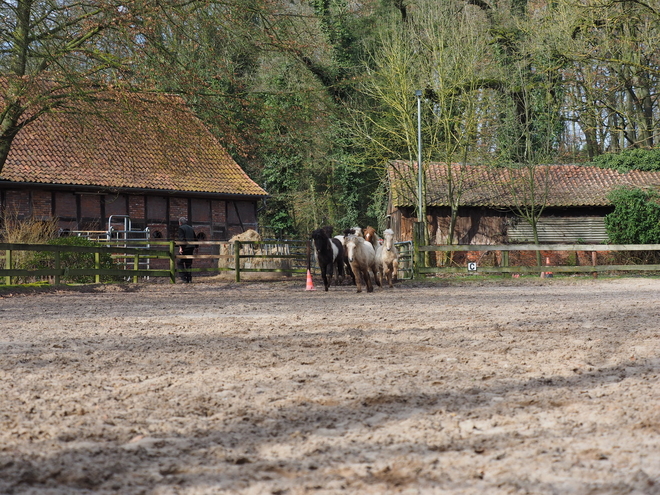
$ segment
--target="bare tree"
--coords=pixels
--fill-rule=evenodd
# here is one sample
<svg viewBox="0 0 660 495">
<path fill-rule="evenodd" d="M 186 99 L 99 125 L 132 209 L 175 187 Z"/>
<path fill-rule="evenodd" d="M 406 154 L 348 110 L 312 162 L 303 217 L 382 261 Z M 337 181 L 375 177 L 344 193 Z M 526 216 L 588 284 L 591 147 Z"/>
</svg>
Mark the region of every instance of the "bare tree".
<svg viewBox="0 0 660 495">
<path fill-rule="evenodd" d="M 146 3 L 109 0 L 81 0 L 74 2 L 47 0 L 11 0 L 0 2 L 0 69 L 4 75 L 0 83 L 0 173 L 7 158 L 14 138 L 23 128 L 53 109 L 64 106 L 73 99 L 89 96 L 99 89 L 98 85 L 121 81 L 120 69 L 126 68 L 122 56 L 128 53 L 120 46 L 129 43 L 140 43 L 140 27 L 145 17 L 156 6 Z"/>
<path fill-rule="evenodd" d="M 411 164 L 399 179 L 414 197 L 418 196 L 416 175 L 408 172 L 417 167 L 417 103 L 414 90 L 423 89 L 422 134 L 423 148 L 423 179 L 428 174 L 424 164 L 430 161 L 443 162 L 447 168 L 444 178 L 452 211 L 449 238 L 453 240 L 457 214 L 465 186 L 462 164 L 478 159 L 484 151 L 492 149 L 494 134 L 489 123 L 496 114 L 488 94 L 492 89 L 483 84 L 492 74 L 493 62 L 489 52 L 486 16 L 481 9 L 458 1 L 443 2 L 423 1 L 417 4 L 413 15 L 409 16 L 404 24 L 393 24 L 384 29 L 367 67 L 362 92 L 373 103 L 369 110 L 356 112 L 355 130 L 362 139 L 369 159 L 384 167 L 392 160 L 404 158 Z M 423 183 L 421 205 L 427 205 L 426 188 Z M 426 223 L 426 211 L 418 212 L 418 221 Z M 428 237 L 428 227 L 423 230 Z"/>
</svg>

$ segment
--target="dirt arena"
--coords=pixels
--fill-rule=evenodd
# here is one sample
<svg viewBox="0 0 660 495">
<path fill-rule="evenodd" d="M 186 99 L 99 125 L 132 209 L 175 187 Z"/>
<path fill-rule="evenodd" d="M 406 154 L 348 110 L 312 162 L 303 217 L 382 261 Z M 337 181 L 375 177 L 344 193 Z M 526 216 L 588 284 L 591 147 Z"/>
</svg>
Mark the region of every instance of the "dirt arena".
<svg viewBox="0 0 660 495">
<path fill-rule="evenodd" d="M 234 283 L 197 281 L 191 285 L 145 284 L 0 294 L 0 493 L 7 494 L 308 494 L 660 494 L 660 280 L 652 278 L 586 279 L 513 279 L 490 282 L 401 283 L 394 289 L 358 294 L 350 286 L 306 292 L 304 281 Z"/>
</svg>

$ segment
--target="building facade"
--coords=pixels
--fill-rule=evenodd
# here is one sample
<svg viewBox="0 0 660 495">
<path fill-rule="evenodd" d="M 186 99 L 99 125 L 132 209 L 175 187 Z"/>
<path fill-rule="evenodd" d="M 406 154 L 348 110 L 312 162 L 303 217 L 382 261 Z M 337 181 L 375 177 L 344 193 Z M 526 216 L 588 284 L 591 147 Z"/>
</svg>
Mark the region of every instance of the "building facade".
<svg viewBox="0 0 660 495">
<path fill-rule="evenodd" d="M 146 95 L 107 92 L 90 101 L 77 103 L 75 107 L 54 111 L 41 117 L 18 133 L 0 176 L 0 211 L 3 215 L 44 220 L 56 218 L 62 231 L 107 231 L 109 227 L 121 229 L 128 224 L 132 230 L 147 231 L 153 239 L 171 239 L 175 237 L 180 216 L 187 217 L 201 240 L 225 240 L 248 229 L 258 230 L 257 211 L 268 194 L 247 175 L 203 124 L 178 97 L 167 95 Z"/>
</svg>

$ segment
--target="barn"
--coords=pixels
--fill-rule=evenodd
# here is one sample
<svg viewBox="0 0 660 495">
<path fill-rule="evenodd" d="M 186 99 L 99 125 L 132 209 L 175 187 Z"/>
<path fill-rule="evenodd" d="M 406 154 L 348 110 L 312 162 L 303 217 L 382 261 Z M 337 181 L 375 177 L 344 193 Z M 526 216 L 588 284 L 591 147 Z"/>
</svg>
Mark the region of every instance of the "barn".
<svg viewBox="0 0 660 495">
<path fill-rule="evenodd" d="M 540 243 L 600 243 L 607 240 L 604 217 L 614 209 L 607 197 L 612 190 L 621 186 L 659 189 L 660 185 L 660 172 L 633 171 L 626 173 L 584 165 L 552 165 L 536 167 L 533 175 L 525 168 L 515 170 L 475 165 L 466 165 L 432 162 L 425 165 L 427 219 L 431 243 L 438 245 L 447 244 L 452 199 L 459 205 L 454 244 L 481 244 L 524 243 L 533 240 L 531 226 L 520 214 L 520 209 L 532 203 L 545 206 L 538 224 Z M 391 226 L 400 240 L 411 240 L 413 236 L 413 224 L 417 221 L 415 207 L 417 203 L 417 164 L 405 161 L 394 161 L 389 164 L 388 174 L 390 193 L 388 212 Z"/>
<path fill-rule="evenodd" d="M 104 231 L 114 221 L 115 227 L 147 232 L 152 239 L 173 239 L 176 234 L 179 216 L 186 216 L 202 240 L 225 240 L 248 229 L 257 230 L 257 209 L 268 194 L 246 174 L 219 142 L 178 96 L 107 91 L 90 100 L 79 101 L 45 114 L 18 133 L 0 176 L 0 208 L 3 215 L 46 220 L 56 218 L 62 231 Z"/>
</svg>

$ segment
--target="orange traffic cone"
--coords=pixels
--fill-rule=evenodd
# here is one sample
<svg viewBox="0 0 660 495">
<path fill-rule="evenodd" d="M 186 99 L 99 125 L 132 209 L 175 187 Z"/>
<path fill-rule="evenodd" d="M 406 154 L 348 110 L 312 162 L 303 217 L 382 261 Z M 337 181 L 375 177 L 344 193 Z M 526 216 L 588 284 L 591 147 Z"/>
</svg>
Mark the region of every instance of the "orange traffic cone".
<svg viewBox="0 0 660 495">
<path fill-rule="evenodd" d="M 309 269 L 307 271 L 307 277 L 306 290 L 308 291 L 312 291 L 316 290 L 314 286 L 311 273 Z"/>
<path fill-rule="evenodd" d="M 543 272 L 542 277 L 543 278 L 552 278 L 553 276 L 553 272 Z M 546 266 L 549 266 L 550 264 L 550 257 L 546 257 Z"/>
</svg>

